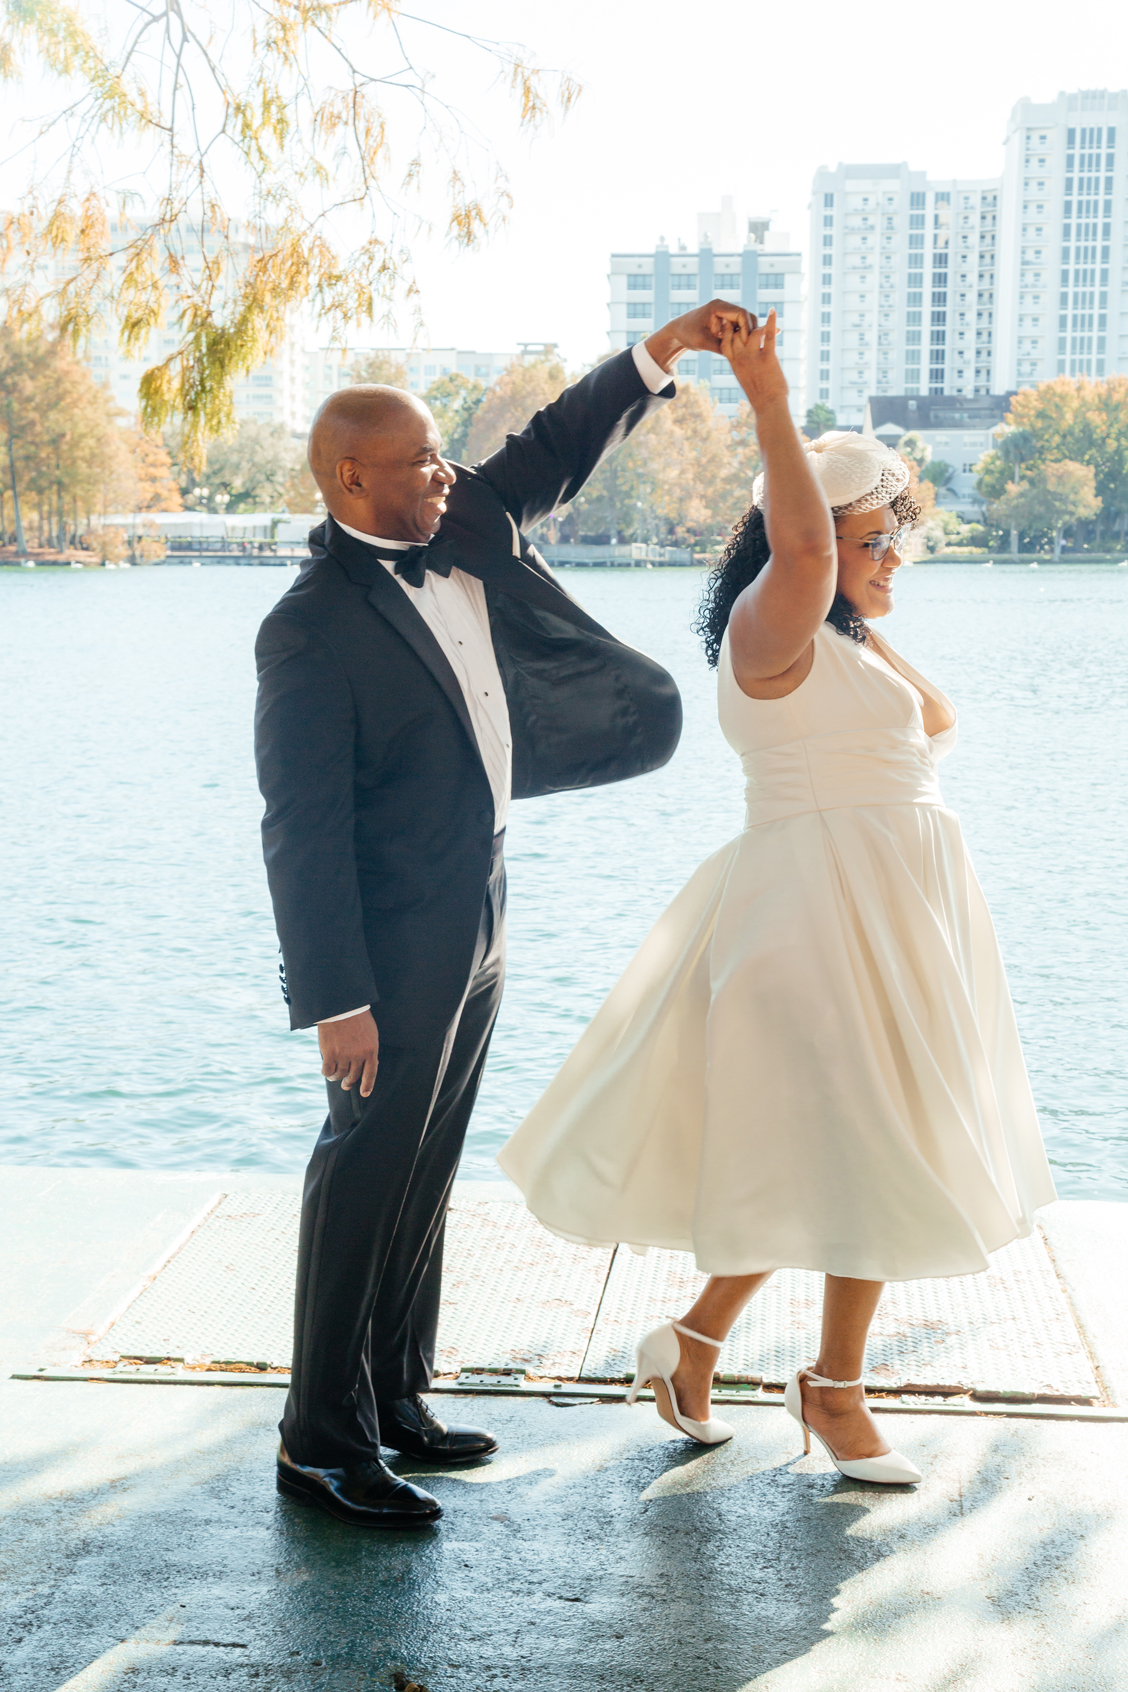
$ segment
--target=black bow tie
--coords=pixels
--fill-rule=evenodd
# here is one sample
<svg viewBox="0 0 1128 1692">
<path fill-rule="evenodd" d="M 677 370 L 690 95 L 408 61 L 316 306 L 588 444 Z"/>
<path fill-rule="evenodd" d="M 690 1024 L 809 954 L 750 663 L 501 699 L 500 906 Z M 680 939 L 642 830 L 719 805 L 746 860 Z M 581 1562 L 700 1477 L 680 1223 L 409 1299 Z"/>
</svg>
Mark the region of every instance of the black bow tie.
<svg viewBox="0 0 1128 1692">
<path fill-rule="evenodd" d="M 402 578 L 411 586 L 418 589 L 423 587 L 427 570 L 448 578 L 452 567 L 451 561 L 444 557 L 441 544 L 432 542 L 419 545 L 404 550 L 384 548 L 378 546 L 371 548 L 381 559 L 394 564 L 394 573 Z"/>
</svg>

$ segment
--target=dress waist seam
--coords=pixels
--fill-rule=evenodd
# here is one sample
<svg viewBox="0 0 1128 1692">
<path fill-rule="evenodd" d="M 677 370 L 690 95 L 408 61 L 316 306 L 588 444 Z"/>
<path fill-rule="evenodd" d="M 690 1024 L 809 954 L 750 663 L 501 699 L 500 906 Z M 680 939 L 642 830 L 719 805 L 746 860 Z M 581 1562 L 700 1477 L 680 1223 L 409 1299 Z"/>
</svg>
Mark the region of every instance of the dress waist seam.
<svg viewBox="0 0 1128 1692">
<path fill-rule="evenodd" d="M 951 815 L 950 808 L 941 801 L 928 797 L 923 797 L 914 800 L 896 799 L 883 799 L 863 802 L 859 801 L 838 804 L 814 805 L 796 810 L 788 810 L 777 816 L 767 817 L 755 822 L 746 822 L 741 832 L 746 833 L 774 822 L 789 820 L 794 817 L 820 814 L 838 811 L 883 808 L 929 808 Z"/>
</svg>

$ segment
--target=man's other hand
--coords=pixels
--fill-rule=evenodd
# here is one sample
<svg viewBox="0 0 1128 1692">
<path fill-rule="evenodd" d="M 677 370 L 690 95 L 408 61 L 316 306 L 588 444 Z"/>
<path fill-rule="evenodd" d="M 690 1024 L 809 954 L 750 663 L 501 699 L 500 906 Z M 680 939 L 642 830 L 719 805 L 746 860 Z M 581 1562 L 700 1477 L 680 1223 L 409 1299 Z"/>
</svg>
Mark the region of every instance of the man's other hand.
<svg viewBox="0 0 1128 1692">
<path fill-rule="evenodd" d="M 361 1096 L 367 1098 L 372 1092 L 378 1066 L 379 1038 L 377 1026 L 369 1009 L 343 1020 L 317 1024 L 322 1063 L 322 1075 L 329 1081 L 338 1081 L 348 1091 L 359 1079 Z"/>
<path fill-rule="evenodd" d="M 756 317 L 742 307 L 717 298 L 671 321 L 648 338 L 645 344 L 648 352 L 663 369 L 669 369 L 683 351 L 708 351 L 723 355 L 723 340 L 726 330 L 748 336 L 756 325 Z"/>
</svg>

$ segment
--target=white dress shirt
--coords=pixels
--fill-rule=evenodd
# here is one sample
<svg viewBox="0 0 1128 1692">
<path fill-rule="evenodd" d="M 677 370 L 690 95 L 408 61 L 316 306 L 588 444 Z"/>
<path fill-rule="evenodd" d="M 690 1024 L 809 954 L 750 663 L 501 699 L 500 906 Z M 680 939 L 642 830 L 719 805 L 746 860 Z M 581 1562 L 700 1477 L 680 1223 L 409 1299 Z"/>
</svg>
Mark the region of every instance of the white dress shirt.
<svg viewBox="0 0 1128 1692">
<path fill-rule="evenodd" d="M 455 567 L 447 578 L 428 570 L 419 589 L 395 574 L 394 560 L 380 560 L 424 619 L 450 663 L 462 691 L 493 796 L 495 834 L 506 827 L 511 794 L 512 743 L 508 707 L 494 651 L 483 584 L 479 579 Z M 641 379 L 653 394 L 672 382 L 671 373 L 662 369 L 639 341 L 631 352 Z M 340 528 L 358 541 L 393 551 L 408 551 L 415 543 L 367 534 L 336 519 Z M 345 1020 L 371 1007 L 367 1005 L 322 1021 Z"/>
</svg>

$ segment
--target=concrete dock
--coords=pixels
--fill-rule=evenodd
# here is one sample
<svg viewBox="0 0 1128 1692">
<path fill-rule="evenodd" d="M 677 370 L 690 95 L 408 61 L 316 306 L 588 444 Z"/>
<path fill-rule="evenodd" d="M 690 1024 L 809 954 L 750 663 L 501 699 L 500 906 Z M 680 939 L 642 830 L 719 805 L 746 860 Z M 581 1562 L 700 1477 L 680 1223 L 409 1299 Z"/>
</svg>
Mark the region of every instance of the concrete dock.
<svg viewBox="0 0 1128 1692">
<path fill-rule="evenodd" d="M 9 1378 L 47 1356 L 59 1363 L 133 1300 L 217 1185 L 217 1177 L 39 1169 L 0 1172 L 0 1404 L 3 1454 L 4 1682 L 14 1692 L 103 1692 L 126 1687 L 428 1688 L 428 1692 L 477 1692 L 504 1687 L 664 1692 L 1123 1692 L 1128 1680 L 1123 1551 L 1128 1520 L 1128 1423 L 1112 1419 L 1128 1396 L 1125 1205 L 1055 1205 L 1045 1234 L 1102 1393 L 1099 1405 L 982 1406 L 936 1415 L 890 1400 L 890 1432 L 926 1474 L 920 1488 L 892 1493 L 842 1480 L 822 1457 L 802 1458 L 795 1428 L 777 1404 L 743 1402 L 723 1412 L 739 1429 L 731 1445 L 705 1452 L 674 1435 L 652 1410 L 561 1391 L 536 1396 L 436 1395 L 443 1414 L 491 1425 L 503 1443 L 496 1459 L 451 1474 L 400 1464 L 443 1500 L 444 1521 L 421 1534 L 362 1534 L 277 1496 L 271 1472 L 282 1393 L 261 1380 L 251 1388 Z M 263 1189 L 264 1177 L 222 1176 L 224 1193 Z"/>
</svg>

